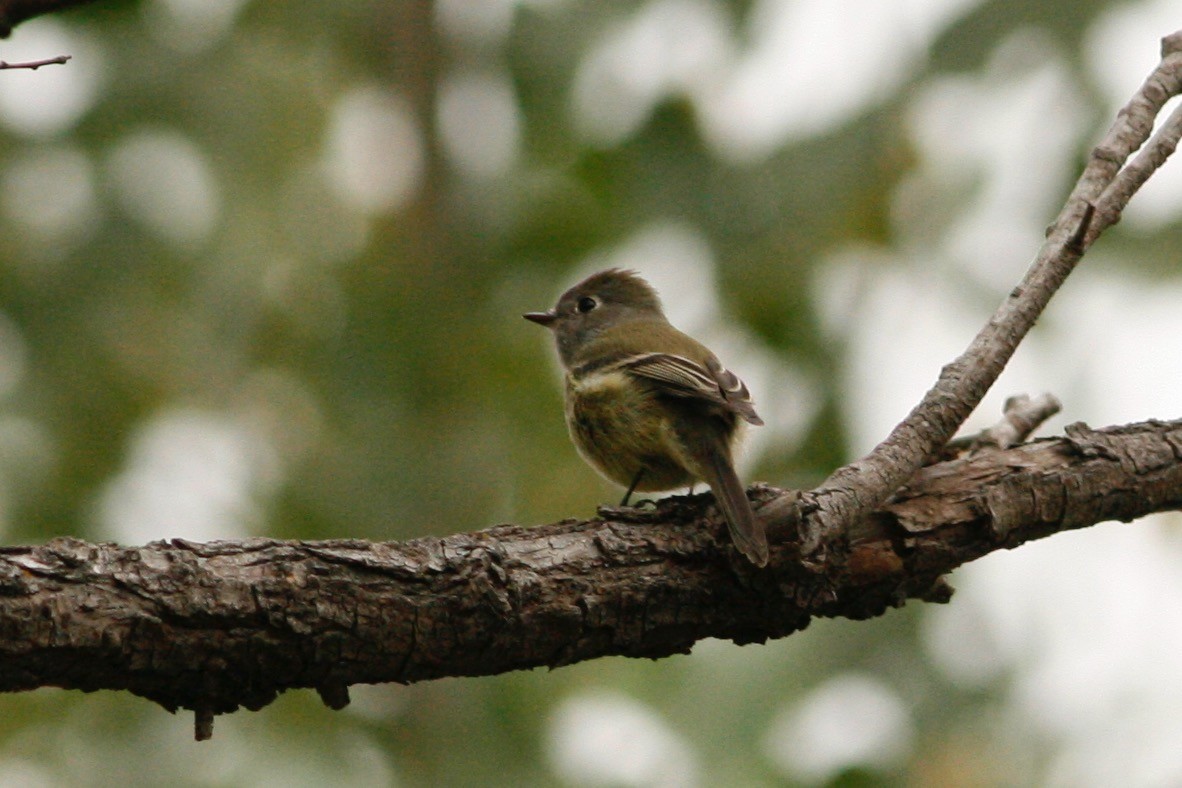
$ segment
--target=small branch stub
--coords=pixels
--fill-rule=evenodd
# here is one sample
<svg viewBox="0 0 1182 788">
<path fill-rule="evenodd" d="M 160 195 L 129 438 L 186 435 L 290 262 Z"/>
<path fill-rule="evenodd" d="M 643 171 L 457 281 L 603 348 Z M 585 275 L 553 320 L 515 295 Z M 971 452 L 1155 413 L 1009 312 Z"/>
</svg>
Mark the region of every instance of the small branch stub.
<svg viewBox="0 0 1182 788">
<path fill-rule="evenodd" d="M 329 708 L 335 711 L 339 711 L 349 705 L 350 699 L 348 685 L 342 682 L 327 682 L 316 687 L 316 690 L 323 703 Z"/>
<path fill-rule="evenodd" d="M 1060 412 L 1063 404 L 1053 394 L 1045 393 L 1032 398 L 1025 393 L 1008 397 L 1004 405 L 1004 417 L 995 424 L 977 434 L 958 438 L 950 442 L 930 459 L 929 464 L 939 461 L 947 461 L 986 448 L 1007 449 L 1021 444 L 1048 419 Z"/>
<path fill-rule="evenodd" d="M 208 707 L 202 707 L 195 711 L 194 729 L 196 741 L 206 741 L 212 738 L 214 718 L 214 713 L 212 709 Z"/>
</svg>

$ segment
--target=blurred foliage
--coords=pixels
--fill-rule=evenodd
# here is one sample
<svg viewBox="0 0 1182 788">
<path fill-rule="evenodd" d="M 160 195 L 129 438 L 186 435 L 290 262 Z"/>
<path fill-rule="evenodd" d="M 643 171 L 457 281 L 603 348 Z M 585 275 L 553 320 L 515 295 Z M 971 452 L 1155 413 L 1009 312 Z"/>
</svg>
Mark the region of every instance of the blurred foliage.
<svg viewBox="0 0 1182 788">
<path fill-rule="evenodd" d="M 1117 2 L 962 3 L 898 80 L 836 121 L 742 152 L 718 142 L 693 88 L 658 90 L 633 127 L 605 136 L 579 115 L 575 93 L 593 55 L 650 11 L 722 20 L 740 54 L 779 3 L 712 0 L 635 2 L 193 2 L 101 2 L 17 29 L 40 46 L 79 44 L 74 61 L 30 74 L 0 73 L 52 105 L 85 74 L 97 81 L 79 112 L 34 132 L 0 118 L 0 526 L 8 543 L 64 535 L 135 542 L 171 536 L 402 539 L 588 514 L 618 493 L 583 465 L 566 439 L 551 347 L 519 313 L 545 307 L 590 264 L 651 226 L 672 221 L 700 235 L 713 258 L 710 273 L 687 269 L 683 286 L 716 292 L 718 310 L 750 343 L 766 346 L 815 397 L 789 438 L 758 451 L 750 476 L 785 485 L 813 483 L 848 458 L 851 443 L 842 376 L 848 339 L 825 328 L 816 286 L 838 249 L 897 250 L 897 188 L 918 169 L 908 122 L 915 96 L 938 79 L 981 72 L 1016 31 L 1035 31 L 1049 45 L 1031 59 L 1065 57 L 1093 123 L 1064 155 L 1080 159 L 1110 117 L 1079 55 L 1091 26 Z M 193 744 L 187 725 L 130 696 L 43 692 L 0 699 L 0 771 L 37 784 L 293 784 L 524 785 L 543 784 L 777 784 L 808 779 L 767 754 L 774 721 L 829 678 L 853 671 L 892 687 L 915 726 L 901 755 L 812 778 L 835 785 L 1012 784 L 1038 774 L 1037 736 L 1018 742 L 985 730 L 996 688 L 958 688 L 926 662 L 917 635 L 918 612 L 911 608 L 870 623 L 821 622 L 808 632 L 760 648 L 704 643 L 693 656 L 649 663 L 613 659 L 564 669 L 407 687 L 355 688 L 355 705 L 340 714 L 321 708 L 312 693 L 293 693 L 259 714 L 219 718 L 212 743 Z M 561 754 L 561 710 L 607 689 L 629 697 L 679 743 L 607 777 Z M 1178 222 L 1114 241 L 1163 274 L 1178 271 Z M 679 55 L 676 38 L 654 43 L 658 65 Z M 72 206 L 62 218 L 43 218 L 37 202 Z M 643 88 L 650 61 L 637 58 L 631 78 Z M 981 318 L 1001 291 L 981 292 Z M 593 750 L 597 733 L 574 731 Z M 1006 766 L 1014 752 L 1036 754 Z"/>
</svg>

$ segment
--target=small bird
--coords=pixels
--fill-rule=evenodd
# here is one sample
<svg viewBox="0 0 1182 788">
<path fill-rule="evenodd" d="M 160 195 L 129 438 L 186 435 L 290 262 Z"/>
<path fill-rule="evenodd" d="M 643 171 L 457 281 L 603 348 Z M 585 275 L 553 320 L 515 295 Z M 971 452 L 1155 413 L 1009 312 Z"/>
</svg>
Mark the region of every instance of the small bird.
<svg viewBox="0 0 1182 788">
<path fill-rule="evenodd" d="M 757 567 L 767 566 L 769 551 L 764 526 L 757 520 L 733 465 L 732 452 L 746 423 L 762 426 L 744 382 L 723 366 L 709 349 L 669 324 L 655 290 L 633 271 L 610 269 L 594 274 L 565 292 L 550 311 L 525 313 L 522 317 L 553 330 L 565 376 L 565 415 L 571 438 L 582 456 L 606 478 L 628 488 L 621 505 L 626 505 L 633 491 L 661 491 L 705 481 L 711 488 L 725 516 L 735 545 Z"/>
</svg>

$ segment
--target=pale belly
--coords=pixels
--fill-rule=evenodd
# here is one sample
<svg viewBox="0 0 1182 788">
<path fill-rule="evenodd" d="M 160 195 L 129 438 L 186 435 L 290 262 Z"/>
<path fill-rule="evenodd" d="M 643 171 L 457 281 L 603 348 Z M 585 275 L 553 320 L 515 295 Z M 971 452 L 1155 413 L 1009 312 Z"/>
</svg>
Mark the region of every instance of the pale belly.
<svg viewBox="0 0 1182 788">
<path fill-rule="evenodd" d="M 568 379 L 566 418 L 571 437 L 582 456 L 605 477 L 623 486 L 631 485 L 640 471 L 644 471 L 635 489 L 643 491 L 659 491 L 690 485 L 699 480 L 691 470 L 692 462 L 686 455 L 667 406 L 644 386 L 625 386 L 622 372 L 591 376 L 577 387 Z"/>
</svg>

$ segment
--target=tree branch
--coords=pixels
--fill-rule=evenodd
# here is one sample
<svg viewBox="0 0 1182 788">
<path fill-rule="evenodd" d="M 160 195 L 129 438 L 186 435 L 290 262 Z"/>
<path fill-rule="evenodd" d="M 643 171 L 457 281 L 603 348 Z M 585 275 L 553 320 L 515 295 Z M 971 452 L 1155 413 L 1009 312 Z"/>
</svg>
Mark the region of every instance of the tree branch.
<svg viewBox="0 0 1182 788">
<path fill-rule="evenodd" d="M 0 692 L 52 686 L 85 690 L 123 689 L 172 709 L 195 709 L 199 736 L 210 735 L 213 714 L 264 707 L 286 688 L 313 687 L 335 709 L 347 703 L 348 684 L 417 681 L 448 676 L 475 676 L 617 655 L 654 658 L 685 652 L 706 636 L 748 643 L 786 636 L 819 617 L 871 618 L 912 598 L 945 602 L 950 591 L 940 577 L 966 561 L 1037 538 L 1111 519 L 1130 520 L 1152 512 L 1182 508 L 1182 421 L 1145 423 L 1097 431 L 1075 424 L 1065 436 L 1003 450 L 993 449 L 923 468 L 890 502 L 850 531 L 849 552 L 839 561 L 806 566 L 792 543 L 779 540 L 767 570 L 757 570 L 735 552 L 709 495 L 669 498 L 652 510 L 611 509 L 612 518 L 531 527 L 507 525 L 467 534 L 389 544 L 350 540 L 293 542 L 264 539 L 200 544 L 176 540 L 132 548 L 60 538 L 41 546 L 0 548 Z M 786 495 L 781 489 L 758 487 L 757 504 Z"/>
<path fill-rule="evenodd" d="M 93 0 L 0 0 L 0 38 L 6 38 L 10 36 L 14 27 L 21 23 L 37 16 L 85 4 Z"/>
<path fill-rule="evenodd" d="M 1017 347 L 1089 246 L 1104 229 L 1115 222 L 1135 191 L 1172 153 L 1182 132 L 1182 110 L 1177 111 L 1127 168 L 1120 170 L 1125 161 L 1148 140 L 1155 119 L 1170 98 L 1182 92 L 1182 30 L 1162 39 L 1162 60 L 1125 107 L 1094 152 L 1029 270 L 961 356 L 943 368 L 933 387 L 891 434 L 862 459 L 838 469 L 802 503 L 801 511 L 785 499 L 767 515 L 787 523 L 804 516 L 805 553 L 815 551 L 884 503 L 923 463 L 949 441 L 992 386 Z"/>
</svg>

